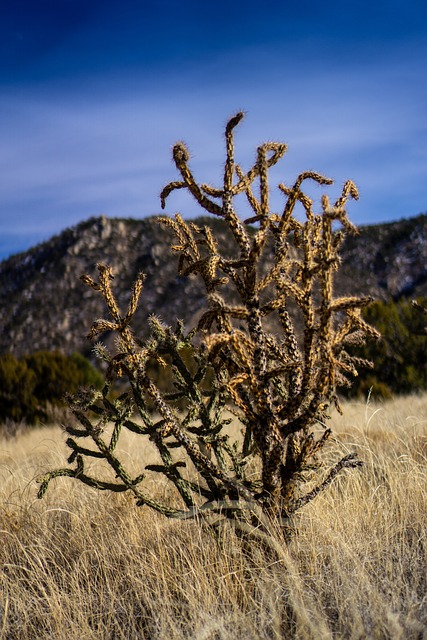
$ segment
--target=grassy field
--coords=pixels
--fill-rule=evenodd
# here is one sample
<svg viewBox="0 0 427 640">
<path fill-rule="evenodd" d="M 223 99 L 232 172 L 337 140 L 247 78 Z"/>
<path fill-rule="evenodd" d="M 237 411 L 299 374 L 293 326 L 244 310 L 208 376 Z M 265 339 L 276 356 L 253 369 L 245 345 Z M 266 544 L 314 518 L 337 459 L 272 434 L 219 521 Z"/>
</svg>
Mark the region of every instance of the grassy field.
<svg viewBox="0 0 427 640">
<path fill-rule="evenodd" d="M 343 473 L 328 490 L 302 510 L 295 523 L 300 533 L 274 554 L 238 539 L 232 530 L 223 528 L 216 538 L 193 522 L 169 521 L 144 508 L 136 508 L 128 496 L 102 494 L 66 478 L 55 481 L 42 502 L 36 499 L 37 487 L 34 477 L 65 462 L 64 438 L 59 427 L 32 430 L 14 439 L 0 441 L 0 639 L 159 639 L 192 638 L 200 640 L 280 638 L 427 639 L 427 396 L 394 400 L 383 404 L 347 403 L 342 416 L 332 416 L 336 437 L 329 450 L 331 455 L 356 450 L 364 463 L 363 468 Z M 136 455 L 138 439 L 128 441 L 122 456 Z M 140 450 L 135 467 L 148 463 L 153 452 Z M 151 487 L 154 492 L 166 491 L 162 484 Z"/>
</svg>

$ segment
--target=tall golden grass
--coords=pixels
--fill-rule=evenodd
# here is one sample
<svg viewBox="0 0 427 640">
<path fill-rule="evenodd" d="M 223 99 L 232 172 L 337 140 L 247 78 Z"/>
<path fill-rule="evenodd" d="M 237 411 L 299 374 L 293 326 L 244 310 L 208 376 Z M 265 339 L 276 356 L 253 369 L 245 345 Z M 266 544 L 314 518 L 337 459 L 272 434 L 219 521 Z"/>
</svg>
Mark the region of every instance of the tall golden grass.
<svg viewBox="0 0 427 640">
<path fill-rule="evenodd" d="M 200 640 L 282 638 L 334 639 L 339 638 L 427 638 L 427 396 L 417 396 L 383 403 L 346 403 L 343 417 L 333 415 L 335 439 L 330 446 L 330 457 L 356 450 L 365 466 L 336 478 L 331 487 L 298 513 L 298 534 L 286 545 L 264 548 L 262 544 L 249 545 L 231 529 L 221 528 L 216 537 L 194 522 L 170 521 L 145 508 L 134 507 L 128 495 L 102 493 L 61 478 L 42 501 L 37 501 L 35 477 L 63 460 L 66 447 L 59 427 L 40 428 L 0 443 L 0 638 L 5 639 L 158 639 L 191 638 Z M 151 460 L 152 451 L 140 451 L 141 467 Z M 131 453 L 134 461 L 136 441 L 128 440 L 123 446 Z M 154 489 L 160 498 L 167 487 L 161 482 Z"/>
</svg>

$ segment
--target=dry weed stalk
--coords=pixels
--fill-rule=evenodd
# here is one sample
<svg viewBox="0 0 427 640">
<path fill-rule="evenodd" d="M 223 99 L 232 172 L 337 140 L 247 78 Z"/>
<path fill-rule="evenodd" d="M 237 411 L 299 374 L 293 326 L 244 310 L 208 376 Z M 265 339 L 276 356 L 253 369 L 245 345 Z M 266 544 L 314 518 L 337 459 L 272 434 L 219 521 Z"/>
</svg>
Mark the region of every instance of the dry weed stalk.
<svg viewBox="0 0 427 640">
<path fill-rule="evenodd" d="M 377 333 L 361 319 L 361 310 L 371 299 L 355 297 L 333 298 L 334 275 L 339 266 L 339 249 L 346 233 L 357 233 L 344 211 L 348 198 L 358 198 L 356 187 L 349 180 L 334 206 L 323 196 L 321 214 L 313 213 L 312 202 L 301 188 L 306 179 L 328 186 L 332 181 L 313 172 L 301 173 L 291 187 L 279 185 L 286 199 L 282 215 L 270 212 L 268 172 L 285 154 L 286 144 L 268 143 L 258 147 L 256 163 L 246 174 L 235 162 L 233 131 L 244 115 L 240 112 L 227 123 L 224 183 L 221 189 L 197 183 L 189 166 L 189 154 L 183 143 L 175 144 L 173 157 L 182 179 L 168 184 L 161 193 L 162 206 L 175 189 L 187 189 L 204 210 L 223 219 L 234 241 L 235 256 L 223 256 L 212 228 L 184 221 L 179 215 L 159 219 L 178 239 L 172 250 L 179 255 L 178 274 L 202 278 L 206 291 L 207 310 L 189 334 L 179 321 L 174 331 L 152 316 L 150 337 L 142 343 L 129 328 L 143 287 L 143 275 L 136 280 L 125 315 L 120 312 L 111 285 L 113 276 L 109 266 L 98 264 L 98 282 L 85 275 L 83 281 L 103 296 L 112 319 L 95 321 L 90 334 L 92 339 L 109 330 L 118 334 L 117 352 L 114 356 L 98 343 L 97 354 L 109 364 L 103 392 L 86 391 L 74 396 L 71 406 L 80 426 L 68 426 L 70 459 L 77 466 L 51 472 L 42 477 L 39 496 L 43 495 L 50 481 L 57 476 L 71 476 L 97 489 L 132 492 L 139 505 L 147 505 L 173 518 L 231 519 L 243 529 L 257 524 L 266 530 L 270 515 L 285 519 L 324 490 L 341 470 L 361 464 L 353 454 L 340 460 L 313 485 L 313 480 L 322 466 L 317 456 L 332 433 L 327 428 L 316 438 L 314 429 L 325 423 L 331 401 L 338 405 L 337 387 L 348 384 L 363 362 L 351 356 L 346 347 Z M 130 475 L 115 451 L 122 428 L 149 438 L 157 448 L 160 463 L 147 466 L 137 478 Z M 148 473 L 165 475 L 181 504 L 172 496 L 162 504 L 141 488 Z M 150 375 L 148 365 L 154 361 L 172 372 L 175 390 L 165 393 Z M 103 458 L 114 471 L 115 482 L 94 478 L 84 464 L 92 458 Z M 240 442 L 231 442 L 225 431 L 229 409 L 240 422 L 243 436 Z M 254 214 L 243 223 L 234 209 L 234 197 L 244 193 Z M 130 391 L 113 400 L 110 393 L 111 383 L 123 375 L 130 382 Z M 305 221 L 299 221 L 294 212 L 298 202 L 305 210 Z M 79 443 L 85 439 L 92 442 L 90 448 Z M 254 182 L 259 181 L 259 196 L 254 190 Z M 311 489 L 302 491 L 308 479 Z M 276 321 L 276 332 L 268 329 Z M 254 457 L 260 464 L 248 464 Z M 112 434 L 106 427 L 113 422 Z"/>
</svg>

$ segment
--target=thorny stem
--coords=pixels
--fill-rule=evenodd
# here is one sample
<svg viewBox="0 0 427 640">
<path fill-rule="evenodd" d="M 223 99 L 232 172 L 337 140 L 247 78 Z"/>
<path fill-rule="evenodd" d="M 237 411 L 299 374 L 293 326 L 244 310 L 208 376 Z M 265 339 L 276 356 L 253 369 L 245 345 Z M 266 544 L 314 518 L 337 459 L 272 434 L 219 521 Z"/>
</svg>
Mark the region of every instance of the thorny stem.
<svg viewBox="0 0 427 640">
<path fill-rule="evenodd" d="M 81 427 L 66 427 L 74 438 L 90 440 L 94 449 L 69 438 L 70 460 L 78 466 L 52 471 L 41 478 L 40 496 L 54 477 L 70 476 L 98 489 L 133 493 L 139 505 L 146 505 L 172 518 L 208 518 L 210 513 L 232 521 L 244 532 L 256 520 L 260 536 L 268 533 L 267 515 L 286 519 L 324 490 L 342 469 L 361 465 L 352 453 L 338 461 L 323 481 L 306 494 L 303 490 L 307 471 L 322 464 L 317 456 L 332 433 L 327 429 L 316 439 L 313 429 L 328 417 L 328 405 L 337 398 L 337 387 L 348 385 L 358 363 L 347 351 L 346 343 L 377 333 L 361 319 L 360 310 L 370 301 L 366 298 L 346 297 L 334 298 L 334 277 L 339 264 L 339 250 L 345 235 L 356 231 L 344 212 L 348 198 L 358 198 L 356 186 L 348 180 L 334 206 L 323 196 L 321 213 L 314 213 L 312 200 L 301 190 L 306 179 L 328 186 L 333 181 L 313 172 L 300 173 L 292 186 L 278 185 L 286 200 L 281 215 L 270 210 L 269 171 L 283 156 L 288 148 L 282 142 L 259 145 L 254 165 L 246 173 L 235 161 L 234 131 L 243 118 L 241 111 L 228 121 L 225 132 L 226 157 L 222 188 L 198 183 L 190 166 L 190 154 L 182 141 L 173 146 L 173 158 L 181 179 L 167 184 L 161 195 L 162 208 L 173 191 L 186 189 L 204 211 L 221 218 L 234 246 L 234 257 L 222 252 L 224 239 L 208 225 L 200 228 L 193 222 L 186 223 L 180 215 L 159 219 L 175 236 L 178 243 L 171 248 L 179 256 L 178 271 L 184 277 L 199 277 L 205 286 L 207 309 L 188 335 L 179 321 L 174 332 L 154 317 L 150 320 L 150 336 L 145 340 L 135 338 L 130 327 L 143 287 L 143 275 L 137 277 L 126 313 L 122 315 L 112 288 L 113 273 L 107 265 L 98 264 L 99 282 L 86 275 L 82 281 L 103 295 L 111 320 L 96 319 L 89 335 L 92 339 L 110 330 L 119 336 L 117 353 L 111 356 L 104 346 L 96 349 L 108 366 L 103 393 L 74 398 L 73 411 Z M 149 465 L 133 480 L 115 452 L 122 433 L 127 429 L 151 439 L 158 451 L 159 463 Z M 153 498 L 139 488 L 149 474 L 161 474 L 175 488 L 183 509 Z M 120 482 L 94 478 L 83 470 L 85 458 L 102 457 Z M 234 196 L 244 193 L 254 215 L 243 223 L 234 208 Z M 233 442 L 226 430 L 228 409 L 239 423 L 243 437 Z M 130 382 L 130 391 L 115 399 L 110 392 L 116 378 L 123 376 Z M 159 371 L 168 370 L 172 380 L 166 392 L 149 371 L 153 363 Z M 108 445 L 102 435 L 111 421 L 115 425 Z M 298 202 L 303 208 L 306 220 L 300 221 L 294 212 Z M 136 412 L 142 422 L 140 427 L 131 415 Z"/>
</svg>

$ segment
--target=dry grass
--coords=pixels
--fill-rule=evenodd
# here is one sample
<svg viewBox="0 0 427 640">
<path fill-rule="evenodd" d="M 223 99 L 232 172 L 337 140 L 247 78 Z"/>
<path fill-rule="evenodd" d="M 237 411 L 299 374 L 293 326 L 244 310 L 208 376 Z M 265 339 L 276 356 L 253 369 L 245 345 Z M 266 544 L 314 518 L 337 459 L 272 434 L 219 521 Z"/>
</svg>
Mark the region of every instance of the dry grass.
<svg viewBox="0 0 427 640">
<path fill-rule="evenodd" d="M 427 508 L 427 397 L 414 397 L 381 404 L 345 404 L 343 418 L 333 416 L 336 438 L 331 455 L 356 450 L 365 463 L 363 469 L 346 472 L 327 491 L 303 509 L 298 519 L 299 535 L 275 554 L 238 540 L 231 530 L 222 530 L 217 539 L 194 523 L 169 521 L 147 509 L 137 509 L 126 496 L 104 494 L 89 489 L 72 480 L 58 479 L 43 501 L 37 501 L 34 478 L 45 470 L 63 463 L 65 447 L 58 427 L 24 433 L 16 440 L 0 441 L 0 560 L 0 638 L 13 639 L 43 638 L 73 640 L 151 638 L 244 639 L 267 638 L 427 638 Z M 151 452 L 141 452 L 140 466 L 151 459 Z M 135 452 L 136 440 L 128 443 L 128 452 Z M 165 486 L 154 487 L 161 494 Z"/>
</svg>

